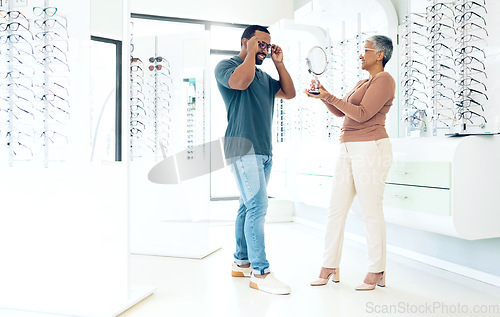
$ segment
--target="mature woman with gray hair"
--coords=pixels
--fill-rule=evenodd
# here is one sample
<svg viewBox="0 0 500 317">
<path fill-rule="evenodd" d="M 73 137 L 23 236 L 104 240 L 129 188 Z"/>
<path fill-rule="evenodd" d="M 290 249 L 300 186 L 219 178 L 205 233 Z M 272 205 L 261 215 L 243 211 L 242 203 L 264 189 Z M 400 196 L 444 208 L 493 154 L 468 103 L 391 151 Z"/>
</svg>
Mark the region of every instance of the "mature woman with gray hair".
<svg viewBox="0 0 500 317">
<path fill-rule="evenodd" d="M 355 195 L 357 195 L 361 206 L 365 225 L 368 250 L 368 273 L 363 282 L 356 290 L 374 290 L 376 285 L 385 287 L 386 244 L 385 224 L 382 201 L 386 177 L 392 162 L 392 148 L 385 127 L 386 116 L 395 97 L 395 82 L 392 76 L 383 69 L 391 57 L 393 48 L 391 39 L 382 35 L 375 35 L 366 40 L 362 54 L 360 54 L 361 68 L 369 73 L 369 78 L 359 81 L 351 91 L 342 99 L 335 97 L 319 84 L 319 94 L 312 94 L 306 89 L 307 96 L 320 99 L 333 114 L 344 119 L 340 141 L 340 151 L 334 175 L 334 181 L 327 221 L 323 264 L 318 279 L 310 284 L 314 286 L 326 285 L 330 278 L 335 282 L 339 282 L 339 266 L 341 257 L 346 217 Z"/>
</svg>

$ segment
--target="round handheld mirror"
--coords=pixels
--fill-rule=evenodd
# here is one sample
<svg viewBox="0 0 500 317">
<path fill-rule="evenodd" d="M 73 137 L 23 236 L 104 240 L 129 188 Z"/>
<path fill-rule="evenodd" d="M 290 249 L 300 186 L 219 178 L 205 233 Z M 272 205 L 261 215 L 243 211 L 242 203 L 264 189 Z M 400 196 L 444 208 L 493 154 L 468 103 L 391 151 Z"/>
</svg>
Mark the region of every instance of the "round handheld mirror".
<svg viewBox="0 0 500 317">
<path fill-rule="evenodd" d="M 309 72 L 315 75 L 314 78 L 314 85 L 315 85 L 314 89 L 310 90 L 309 93 L 315 94 L 319 94 L 318 87 L 318 81 L 317 76 L 322 74 L 326 71 L 327 63 L 328 65 L 327 58 L 327 54 L 322 48 L 318 46 L 313 46 L 310 50 L 307 56 L 306 60 Z"/>
</svg>

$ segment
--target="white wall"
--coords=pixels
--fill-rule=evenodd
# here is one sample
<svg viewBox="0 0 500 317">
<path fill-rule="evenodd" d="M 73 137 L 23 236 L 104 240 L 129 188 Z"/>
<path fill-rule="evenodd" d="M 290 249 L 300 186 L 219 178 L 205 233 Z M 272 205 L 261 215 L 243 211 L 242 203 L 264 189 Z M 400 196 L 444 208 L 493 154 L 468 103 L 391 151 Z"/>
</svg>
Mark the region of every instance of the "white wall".
<svg viewBox="0 0 500 317">
<path fill-rule="evenodd" d="M 104 1 L 98 0 L 91 0 L 91 35 L 115 39 L 116 40 L 121 40 L 123 32 L 123 0 L 108 0 Z"/>
<path fill-rule="evenodd" d="M 283 18 L 293 18 L 294 6 L 293 0 L 256 0 L 252 1 L 240 0 L 213 0 L 209 1 L 203 0 L 182 1 L 174 0 L 131 0 L 131 13 L 138 13 L 170 17 L 174 17 L 234 23 L 270 25 Z"/>
</svg>

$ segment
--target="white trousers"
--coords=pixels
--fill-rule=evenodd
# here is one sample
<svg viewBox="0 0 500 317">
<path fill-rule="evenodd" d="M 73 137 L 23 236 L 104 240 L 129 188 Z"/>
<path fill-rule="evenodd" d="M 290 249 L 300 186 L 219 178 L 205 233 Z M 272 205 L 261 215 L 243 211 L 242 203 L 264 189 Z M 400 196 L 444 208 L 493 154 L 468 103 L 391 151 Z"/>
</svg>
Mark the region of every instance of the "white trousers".
<svg viewBox="0 0 500 317">
<path fill-rule="evenodd" d="M 338 268 L 340 263 L 343 243 L 346 218 L 354 197 L 357 194 L 362 210 L 366 233 L 366 238 L 368 249 L 368 272 L 378 272 L 385 271 L 386 259 L 386 241 L 385 222 L 382 203 L 386 177 L 392 162 L 392 148 L 389 138 L 374 141 L 341 143 L 341 147 L 334 175 L 334 181 L 327 221 L 325 241 L 325 248 L 323 266 L 327 268 Z"/>
</svg>

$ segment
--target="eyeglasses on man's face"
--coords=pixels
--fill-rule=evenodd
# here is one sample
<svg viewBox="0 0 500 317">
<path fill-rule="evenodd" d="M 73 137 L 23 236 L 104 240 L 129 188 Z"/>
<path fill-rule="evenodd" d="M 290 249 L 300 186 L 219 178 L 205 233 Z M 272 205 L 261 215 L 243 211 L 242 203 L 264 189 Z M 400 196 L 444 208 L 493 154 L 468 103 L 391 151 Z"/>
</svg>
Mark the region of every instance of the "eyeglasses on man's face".
<svg viewBox="0 0 500 317">
<path fill-rule="evenodd" d="M 259 48 L 266 50 L 268 50 L 272 48 L 273 44 L 269 44 L 265 42 L 261 41 L 260 41 L 258 45 L 259 45 Z"/>
</svg>

